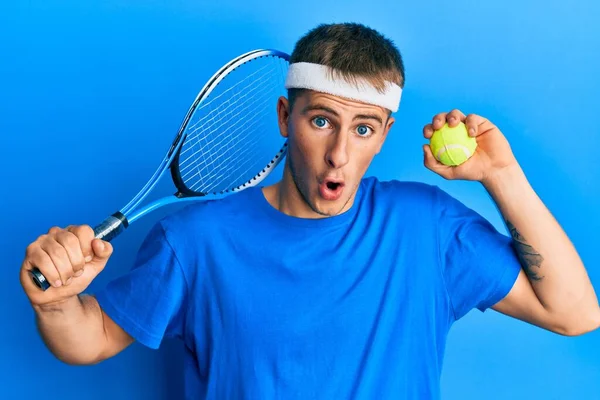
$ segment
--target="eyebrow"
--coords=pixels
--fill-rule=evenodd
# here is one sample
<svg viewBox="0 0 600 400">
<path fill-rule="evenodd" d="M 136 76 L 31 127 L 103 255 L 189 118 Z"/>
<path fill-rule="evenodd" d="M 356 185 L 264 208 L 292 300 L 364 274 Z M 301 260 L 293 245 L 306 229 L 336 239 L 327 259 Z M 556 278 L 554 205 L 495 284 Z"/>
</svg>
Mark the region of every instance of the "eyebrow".
<svg viewBox="0 0 600 400">
<path fill-rule="evenodd" d="M 339 118 L 339 113 L 329 107 L 323 105 L 316 103 L 318 104 L 309 104 L 303 108 L 302 113 L 304 115 L 311 111 L 318 110 L 327 112 Z M 359 114 L 354 116 L 353 121 L 361 119 L 368 119 L 373 120 L 377 122 L 381 125 L 383 125 L 383 121 L 379 115 L 373 114 Z"/>
</svg>

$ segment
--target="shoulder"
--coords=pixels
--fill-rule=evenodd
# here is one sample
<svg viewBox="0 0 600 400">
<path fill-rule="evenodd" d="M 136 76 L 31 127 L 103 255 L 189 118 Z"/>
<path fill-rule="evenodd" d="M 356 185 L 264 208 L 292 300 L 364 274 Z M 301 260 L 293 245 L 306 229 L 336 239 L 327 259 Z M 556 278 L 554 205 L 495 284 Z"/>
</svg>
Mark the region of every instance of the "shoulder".
<svg viewBox="0 0 600 400">
<path fill-rule="evenodd" d="M 421 204 L 431 204 L 438 200 L 440 188 L 434 185 L 416 181 L 386 180 L 380 180 L 375 177 L 366 177 L 361 183 L 366 194 L 379 202 L 386 201 L 401 205 L 406 205 L 410 203 Z"/>
<path fill-rule="evenodd" d="M 441 223 L 447 219 L 452 219 L 457 216 L 466 217 L 480 217 L 475 211 L 452 195 L 438 186 L 422 182 L 393 180 L 381 181 L 373 177 L 363 178 L 362 185 L 364 194 L 363 201 L 373 208 L 383 210 L 392 210 L 406 216 L 421 218 L 427 216 L 434 219 L 437 223 Z"/>
<path fill-rule="evenodd" d="M 249 216 L 252 204 L 256 197 L 254 191 L 261 189 L 255 188 L 250 188 L 240 192 L 231 194 L 218 198 L 201 198 L 195 199 L 184 205 L 160 219 L 159 223 L 167 233 L 172 235 L 175 232 L 183 232 L 187 233 L 198 232 L 205 232 L 209 230 L 213 230 L 218 226 L 227 225 L 233 223 L 237 223 L 245 217 Z"/>
<path fill-rule="evenodd" d="M 362 180 L 361 184 L 365 193 L 379 201 L 388 199 L 396 204 L 407 205 L 407 203 L 425 205 L 430 205 L 438 207 L 466 207 L 463 203 L 447 191 L 435 185 L 417 181 L 387 180 L 380 180 L 375 177 L 367 177 Z"/>
</svg>

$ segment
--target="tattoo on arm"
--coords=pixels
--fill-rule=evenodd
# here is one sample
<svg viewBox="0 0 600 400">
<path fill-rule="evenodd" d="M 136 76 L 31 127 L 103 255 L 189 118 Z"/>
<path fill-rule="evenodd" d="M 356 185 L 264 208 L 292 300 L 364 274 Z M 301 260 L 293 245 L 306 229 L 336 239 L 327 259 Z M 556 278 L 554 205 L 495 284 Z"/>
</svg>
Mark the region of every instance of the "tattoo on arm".
<svg viewBox="0 0 600 400">
<path fill-rule="evenodd" d="M 513 239 L 513 247 L 517 254 L 521 264 L 525 272 L 530 279 L 534 281 L 538 281 L 543 280 L 544 276 L 539 275 L 539 270 L 544 259 L 532 246 L 527 243 L 525 239 L 511 222 L 507 220 L 506 223 L 511 235 Z"/>
</svg>

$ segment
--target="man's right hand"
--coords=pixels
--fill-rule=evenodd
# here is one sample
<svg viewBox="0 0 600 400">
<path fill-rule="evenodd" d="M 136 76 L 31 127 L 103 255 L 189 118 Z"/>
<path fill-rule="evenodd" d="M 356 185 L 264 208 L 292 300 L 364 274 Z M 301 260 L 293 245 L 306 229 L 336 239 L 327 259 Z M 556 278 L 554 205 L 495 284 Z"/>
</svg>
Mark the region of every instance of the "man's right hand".
<svg viewBox="0 0 600 400">
<path fill-rule="evenodd" d="M 97 275 L 103 270 L 113 250 L 110 243 L 99 239 L 95 239 L 93 229 L 87 225 L 71 226 L 64 229 L 53 227 L 47 233 L 39 237 L 27 247 L 25 256 L 20 273 L 20 281 L 33 306 L 37 306 L 41 308 L 57 306 L 66 300 L 83 292 Z M 38 268 L 52 286 L 45 291 L 41 290 L 33 281 L 29 273 L 34 267 Z"/>
</svg>

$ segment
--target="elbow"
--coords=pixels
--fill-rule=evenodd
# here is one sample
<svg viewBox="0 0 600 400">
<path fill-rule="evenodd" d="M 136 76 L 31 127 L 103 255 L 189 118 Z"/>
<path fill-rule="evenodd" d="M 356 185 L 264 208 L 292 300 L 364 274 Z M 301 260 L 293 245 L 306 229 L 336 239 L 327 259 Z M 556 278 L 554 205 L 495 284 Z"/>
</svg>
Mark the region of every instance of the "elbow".
<svg viewBox="0 0 600 400">
<path fill-rule="evenodd" d="M 57 351 L 53 351 L 50 349 L 51 353 L 60 361 L 65 364 L 71 366 L 89 366 L 97 364 L 103 361 L 106 357 L 102 357 L 101 354 L 93 354 L 89 352 L 65 353 L 61 353 Z"/>
<path fill-rule="evenodd" d="M 565 324 L 561 324 L 555 331 L 555 332 L 564 336 L 572 337 L 581 336 L 596 330 L 596 329 L 600 328 L 600 308 L 598 308 L 587 315 L 577 315 Z"/>
<path fill-rule="evenodd" d="M 90 358 L 92 357 L 87 358 L 79 356 L 80 357 L 60 356 L 56 355 L 56 358 L 63 363 L 70 366 L 89 366 L 94 365 L 99 363 L 103 360 L 99 358 Z"/>
</svg>

